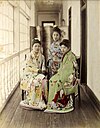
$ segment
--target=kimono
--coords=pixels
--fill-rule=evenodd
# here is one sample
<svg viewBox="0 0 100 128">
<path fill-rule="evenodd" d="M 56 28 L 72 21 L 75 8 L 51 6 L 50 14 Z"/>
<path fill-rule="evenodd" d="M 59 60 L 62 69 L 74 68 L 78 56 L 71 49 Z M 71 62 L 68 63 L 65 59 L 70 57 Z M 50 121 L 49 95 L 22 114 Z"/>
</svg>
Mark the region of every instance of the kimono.
<svg viewBox="0 0 100 128">
<path fill-rule="evenodd" d="M 49 52 L 49 64 L 50 70 L 49 70 L 51 75 L 50 76 L 54 75 L 57 70 L 59 69 L 62 56 L 61 50 L 60 47 L 59 42 L 54 42 L 56 43 L 53 42 L 50 47 Z"/>
<path fill-rule="evenodd" d="M 46 110 L 44 111 L 47 112 L 57 112 L 61 113 L 71 111 L 74 109 L 73 106 L 73 101 L 71 95 L 70 97 L 70 93 L 73 93 L 78 89 L 73 85 L 77 84 L 75 80 L 75 69 L 74 65 L 78 62 L 76 62 L 76 58 L 74 54 L 70 51 L 68 51 L 64 56 L 62 59 L 62 60 L 59 70 L 58 68 L 58 72 L 53 76 L 51 78 L 49 81 L 49 89 L 48 102 L 48 106 Z"/>
<path fill-rule="evenodd" d="M 44 56 L 40 53 L 36 56 L 35 56 L 32 51 L 28 56 L 26 62 L 26 66 L 24 70 L 23 77 L 21 80 L 20 89 L 21 87 L 21 89 L 26 91 L 26 99 L 23 101 L 21 101 L 20 105 L 23 107 L 35 109 L 44 109 L 46 107 L 47 95 L 47 82 L 45 78 L 45 75 L 41 74 L 38 73 L 38 72 L 40 68 L 43 72 L 45 69 L 45 60 Z"/>
</svg>

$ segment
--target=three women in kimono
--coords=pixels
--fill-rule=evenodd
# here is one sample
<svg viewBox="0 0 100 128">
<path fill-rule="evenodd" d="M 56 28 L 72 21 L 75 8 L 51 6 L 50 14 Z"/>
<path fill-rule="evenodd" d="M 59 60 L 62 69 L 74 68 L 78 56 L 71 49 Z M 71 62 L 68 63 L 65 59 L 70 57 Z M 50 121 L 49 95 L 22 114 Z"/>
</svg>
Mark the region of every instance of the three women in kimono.
<svg viewBox="0 0 100 128">
<path fill-rule="evenodd" d="M 73 110 L 72 97 L 71 98 L 69 94 L 75 92 L 76 88 L 74 86 L 76 81 L 74 80 L 75 78 L 75 65 L 77 65 L 76 62 L 76 57 L 71 51 L 71 44 L 69 40 L 64 39 L 60 44 L 61 51 L 63 55 L 60 67 L 57 71 L 57 73 L 50 78 L 49 83 L 49 93 L 47 96 L 47 83 L 45 77 L 41 75 L 38 77 L 37 76 L 38 73 L 43 73 L 45 70 L 44 62 L 44 58 L 40 51 L 40 46 L 41 46 L 39 41 L 35 41 L 35 43 L 33 43 L 33 48 L 32 52 L 31 52 L 26 64 L 26 77 L 25 81 L 26 83 L 24 83 L 24 78 L 22 81 L 21 88 L 27 91 L 27 96 L 26 100 L 22 101 L 20 104 L 21 106 L 25 106 L 30 108 L 43 109 L 48 108 L 44 111 L 46 112 L 51 111 L 65 112 L 70 108 L 69 112 L 70 111 Z M 25 84 L 27 85 L 26 88 L 25 86 L 24 88 Z M 47 100 L 47 105 L 46 103 Z M 36 78 L 40 78 L 38 79 Z M 36 48 L 37 47 L 39 48 Z"/>
</svg>

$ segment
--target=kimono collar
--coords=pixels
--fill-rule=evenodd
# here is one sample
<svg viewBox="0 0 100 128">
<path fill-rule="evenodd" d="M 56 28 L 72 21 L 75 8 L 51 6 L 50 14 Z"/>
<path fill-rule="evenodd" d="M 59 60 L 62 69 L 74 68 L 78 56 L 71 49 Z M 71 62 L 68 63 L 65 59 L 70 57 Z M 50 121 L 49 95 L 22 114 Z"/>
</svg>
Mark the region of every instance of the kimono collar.
<svg viewBox="0 0 100 128">
<path fill-rule="evenodd" d="M 37 60 L 41 54 L 40 55 L 40 51 L 38 54 L 34 53 L 34 51 L 31 51 L 31 54 L 32 58 L 36 59 Z"/>
<path fill-rule="evenodd" d="M 58 46 L 60 43 L 60 41 L 58 41 L 53 43 L 55 44 L 53 45 Z"/>
<path fill-rule="evenodd" d="M 66 54 L 70 54 L 71 50 L 70 48 L 63 56 L 62 58 L 62 62 Z"/>
</svg>

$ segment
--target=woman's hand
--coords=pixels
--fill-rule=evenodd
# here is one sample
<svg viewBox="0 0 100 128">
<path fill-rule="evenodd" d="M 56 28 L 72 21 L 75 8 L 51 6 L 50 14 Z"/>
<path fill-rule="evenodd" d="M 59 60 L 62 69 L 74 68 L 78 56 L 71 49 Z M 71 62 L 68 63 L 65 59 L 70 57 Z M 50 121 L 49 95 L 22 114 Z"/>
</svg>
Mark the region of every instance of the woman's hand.
<svg viewBox="0 0 100 128">
<path fill-rule="evenodd" d="M 43 70 L 42 72 L 45 76 L 46 74 L 47 76 L 48 72 L 47 70 Z"/>
<path fill-rule="evenodd" d="M 38 71 L 39 74 L 42 74 L 42 70 L 40 68 Z"/>
</svg>

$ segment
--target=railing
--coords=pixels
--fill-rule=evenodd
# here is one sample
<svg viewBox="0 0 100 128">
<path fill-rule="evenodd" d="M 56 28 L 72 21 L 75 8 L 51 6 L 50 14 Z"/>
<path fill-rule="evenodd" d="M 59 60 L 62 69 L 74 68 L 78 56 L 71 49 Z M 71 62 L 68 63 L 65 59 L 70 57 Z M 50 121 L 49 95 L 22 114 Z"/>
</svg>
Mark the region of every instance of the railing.
<svg viewBox="0 0 100 128">
<path fill-rule="evenodd" d="M 16 53 L 0 61 L 0 111 L 2 110 L 9 99 L 11 95 L 14 91 L 18 85 L 18 84 L 20 80 L 20 71 L 22 71 L 24 58 L 23 56 L 28 52 L 26 51 L 30 51 L 27 49 L 22 52 Z"/>
<path fill-rule="evenodd" d="M 16 84 L 17 86 L 19 79 L 19 57 L 18 53 L 16 54 L 15 54 L 5 59 L 0 61 L 0 75 L 1 73 L 0 78 L 0 109 L 2 109 L 4 107 L 5 103 L 7 100 L 10 94 L 11 94 L 15 87 Z"/>
</svg>

